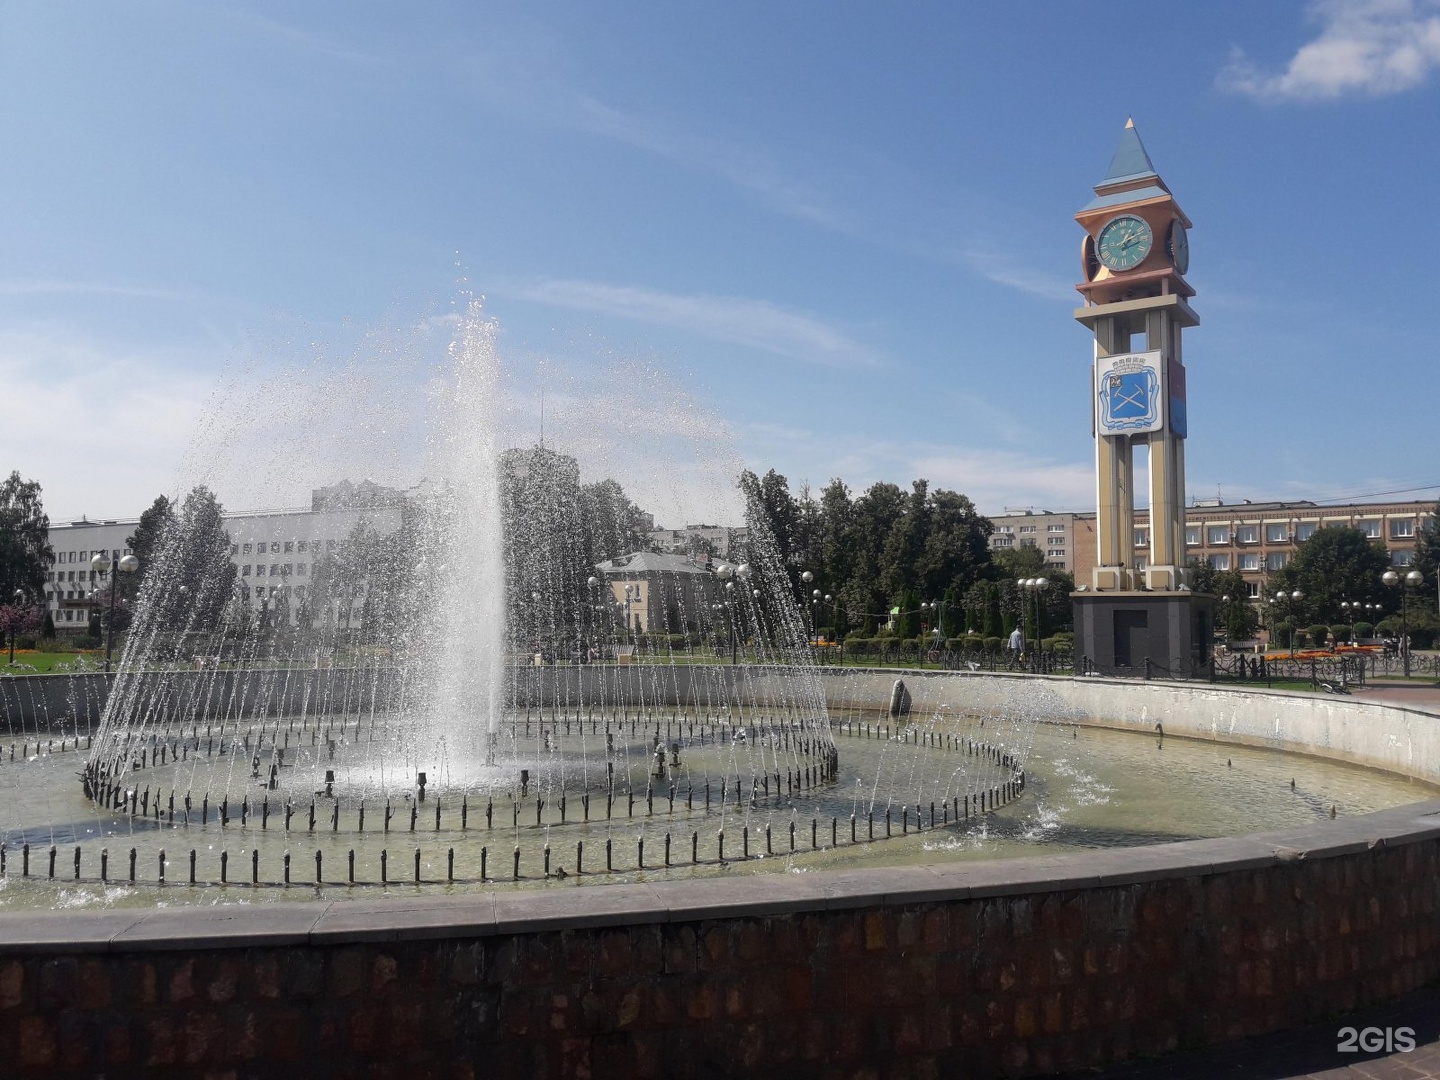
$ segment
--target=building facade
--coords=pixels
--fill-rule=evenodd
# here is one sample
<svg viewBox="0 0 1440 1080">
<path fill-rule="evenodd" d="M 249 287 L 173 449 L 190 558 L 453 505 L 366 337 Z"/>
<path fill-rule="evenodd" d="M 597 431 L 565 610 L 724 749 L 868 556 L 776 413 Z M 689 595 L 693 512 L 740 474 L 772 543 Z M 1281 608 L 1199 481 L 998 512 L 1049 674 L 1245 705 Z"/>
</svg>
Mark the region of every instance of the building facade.
<svg viewBox="0 0 1440 1080">
<path fill-rule="evenodd" d="M 1244 577 L 1251 599 L 1260 597 L 1266 577 L 1286 565 L 1299 544 L 1321 527 L 1336 525 L 1352 527 L 1385 544 L 1395 567 L 1407 567 L 1414 559 L 1416 537 L 1434 517 L 1435 501 L 1354 502 L 1327 506 L 1308 501 L 1239 502 L 1231 504 L 1218 500 L 1198 502 L 1185 510 L 1184 543 L 1186 558 L 1203 560 L 1216 570 L 1239 570 Z M 1088 581 L 1096 559 L 1095 514 L 1028 510 L 1007 512 L 990 518 L 995 527 L 990 541 L 992 552 L 1028 546 L 1042 550 L 1047 565 L 1069 571 L 1077 582 Z M 1131 569 L 1144 571 L 1150 551 L 1149 509 L 1136 508 L 1133 528 Z"/>
<path fill-rule="evenodd" d="M 430 487 L 424 484 L 405 492 L 365 482 L 356 485 L 346 482 L 312 492 L 312 507 L 227 513 L 223 519 L 231 542 L 230 559 L 237 569 L 236 580 L 248 602 L 259 611 L 268 601 L 285 600 L 284 609 L 293 613 L 305 597 L 316 563 L 361 525 L 384 536 L 398 529 L 405 499 L 425 497 Z M 52 525 L 48 535 L 56 560 L 47 576 L 45 604 L 60 634 L 86 632 L 92 614 L 100 612 L 109 580 L 90 568 L 92 557 L 102 552 L 113 561 L 130 552 L 129 541 L 140 519 L 82 520 Z"/>
<path fill-rule="evenodd" d="M 626 629 L 638 633 L 680 633 L 699 629 L 710 622 L 709 607 L 718 597 L 718 578 L 711 564 L 679 555 L 640 552 L 603 562 L 596 567 L 612 609 Z"/>
<path fill-rule="evenodd" d="M 730 527 L 714 525 L 697 524 L 687 525 L 680 529 L 655 529 L 649 533 L 652 549 L 665 554 L 694 556 L 703 558 L 706 553 L 727 559 L 738 556 L 741 548 L 748 539 L 748 530 L 742 527 Z"/>
</svg>

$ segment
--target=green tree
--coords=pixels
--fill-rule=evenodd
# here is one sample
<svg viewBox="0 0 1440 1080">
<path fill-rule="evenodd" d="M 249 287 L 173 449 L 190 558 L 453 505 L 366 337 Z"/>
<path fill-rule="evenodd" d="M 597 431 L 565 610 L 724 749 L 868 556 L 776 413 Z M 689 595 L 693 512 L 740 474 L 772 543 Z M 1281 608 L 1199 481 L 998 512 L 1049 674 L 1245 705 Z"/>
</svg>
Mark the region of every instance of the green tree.
<svg viewBox="0 0 1440 1080">
<path fill-rule="evenodd" d="M 1206 595 L 1215 595 L 1215 583 L 1219 572 L 1206 560 L 1191 556 L 1187 563 L 1187 569 L 1191 593 Z"/>
<path fill-rule="evenodd" d="M 1022 578 L 1030 578 L 1041 576 L 1046 573 L 1045 558 L 1037 547 L 1028 545 L 1018 547 L 1001 549 L 993 553 L 992 561 L 1000 579 L 1012 582 Z"/>
<path fill-rule="evenodd" d="M 11 603 L 17 590 L 29 601 L 38 602 L 43 595 L 47 574 L 54 561 L 54 553 L 48 539 L 49 521 L 43 507 L 41 485 L 36 481 L 23 481 L 18 471 L 14 471 L 0 486 L 0 602 Z"/>
<path fill-rule="evenodd" d="M 207 631 L 218 629 L 226 605 L 234 591 L 237 569 L 230 559 L 230 537 L 224 526 L 224 511 L 215 494 L 206 486 L 198 485 L 185 496 L 174 526 L 164 532 L 165 554 L 163 560 L 166 587 L 160 595 L 168 617 L 165 622 L 172 628 Z"/>
<path fill-rule="evenodd" d="M 920 585 L 931 600 L 951 591 L 961 592 L 987 572 L 990 564 L 989 539 L 994 529 L 989 520 L 979 514 L 970 499 L 960 493 L 940 489 L 931 493 L 929 500 L 927 532 L 919 554 L 917 568 Z"/>
<path fill-rule="evenodd" d="M 889 597 L 898 599 L 902 593 L 915 588 L 920 584 L 920 564 L 930 529 L 930 509 L 928 499 L 928 481 L 921 479 L 912 482 L 912 490 L 904 499 L 900 514 L 892 524 L 882 546 L 879 563 L 881 587 Z"/>
<path fill-rule="evenodd" d="M 141 515 L 133 533 L 126 540 L 126 545 L 139 561 L 139 566 L 133 574 L 120 574 L 118 590 L 122 598 L 131 603 L 139 596 L 143 585 L 163 546 L 166 532 L 174 523 L 176 519 L 173 507 L 167 496 L 161 493 Z"/>
<path fill-rule="evenodd" d="M 1413 568 L 1420 571 L 1424 577 L 1424 583 L 1417 592 L 1423 597 L 1421 605 L 1426 611 L 1440 606 L 1440 502 L 1437 502 L 1430 515 L 1423 523 L 1417 532 Z M 1436 605 L 1431 605 L 1430 600 L 1436 601 Z"/>
<path fill-rule="evenodd" d="M 1297 625 L 1318 622 L 1329 624 L 1344 622 L 1341 600 L 1378 602 L 1388 610 L 1399 611 L 1399 589 L 1387 589 L 1380 578 L 1389 568 L 1389 554 L 1382 542 L 1369 540 L 1359 529 L 1346 526 L 1325 526 L 1298 545 L 1293 556 L 1285 567 L 1271 575 L 1265 586 L 1267 595 L 1300 591 L 1303 599 L 1281 606 L 1281 613 Z"/>
<path fill-rule="evenodd" d="M 583 530 L 588 540 L 587 564 L 592 566 L 604 561 L 647 550 L 650 544 L 644 512 L 627 497 L 622 486 L 612 478 L 579 487 L 578 498 Z"/>
<path fill-rule="evenodd" d="M 1232 642 L 1248 640 L 1254 636 L 1258 623 L 1258 615 L 1255 607 L 1248 598 L 1248 585 L 1240 571 L 1236 570 L 1215 571 L 1208 591 L 1214 598 L 1214 615 L 1216 626 L 1225 629 L 1228 640 Z"/>
<path fill-rule="evenodd" d="M 906 495 L 897 485 L 878 481 L 856 499 L 851 510 L 851 525 L 847 531 L 852 571 L 839 590 L 851 621 L 864 621 L 866 632 L 873 632 L 879 619 L 888 618 L 889 595 L 881 581 L 882 555 L 892 529 L 904 513 Z"/>
</svg>

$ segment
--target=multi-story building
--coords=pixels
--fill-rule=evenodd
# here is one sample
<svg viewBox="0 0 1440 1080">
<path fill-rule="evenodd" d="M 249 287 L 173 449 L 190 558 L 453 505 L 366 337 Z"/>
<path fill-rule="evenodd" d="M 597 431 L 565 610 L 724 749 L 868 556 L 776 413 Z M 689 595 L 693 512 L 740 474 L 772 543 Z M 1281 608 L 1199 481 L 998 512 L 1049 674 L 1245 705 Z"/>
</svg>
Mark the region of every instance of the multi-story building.
<svg viewBox="0 0 1440 1080">
<path fill-rule="evenodd" d="M 1185 548 L 1188 558 L 1202 559 L 1217 570 L 1240 570 L 1252 598 L 1259 598 L 1267 575 L 1285 566 L 1298 544 L 1326 525 L 1351 526 L 1387 546 L 1393 566 L 1402 567 L 1413 562 L 1416 536 L 1434 514 L 1434 501 L 1408 501 L 1323 505 L 1308 501 L 1227 503 L 1217 500 L 1198 502 L 1186 509 Z M 990 518 L 996 529 L 991 538 L 992 551 L 1033 545 L 1044 552 L 1046 564 L 1070 571 L 1078 582 L 1088 581 L 1096 560 L 1095 513 L 1008 511 Z M 1149 510 L 1136 508 L 1134 532 L 1134 569 L 1144 569 L 1149 557 Z"/>
<path fill-rule="evenodd" d="M 1031 546 L 1040 550 L 1049 566 L 1077 573 L 1077 566 L 1084 565 L 1087 573 L 1094 560 L 1095 538 L 1095 514 L 1041 510 L 1007 510 L 1002 514 L 989 517 L 995 528 L 990 540 L 991 549 L 995 551 Z"/>
<path fill-rule="evenodd" d="M 613 609 L 627 628 L 639 633 L 654 631 L 676 633 L 700 628 L 708 622 L 707 609 L 717 596 L 718 580 L 713 564 L 679 555 L 638 552 L 599 564 L 596 568 L 608 592 Z"/>
<path fill-rule="evenodd" d="M 393 532 L 400 524 L 401 508 L 407 498 L 424 498 L 431 488 L 426 482 L 407 492 L 382 487 L 367 480 L 357 485 L 346 482 L 313 491 L 311 507 L 227 513 L 223 519 L 231 541 L 231 556 L 242 592 L 257 609 L 272 599 L 294 600 L 285 606 L 291 611 L 303 601 L 316 563 L 361 525 L 382 535 Z M 91 595 L 107 586 L 91 566 L 92 557 L 103 551 L 112 561 L 130 553 L 129 542 L 139 518 L 81 520 L 52 525 L 48 536 L 56 557 L 46 583 L 46 604 L 59 633 L 85 631 L 92 613 L 102 608 L 102 597 Z"/>
<path fill-rule="evenodd" d="M 708 553 L 727 559 L 734 557 L 748 538 L 748 530 L 742 527 L 729 527 L 714 525 L 697 524 L 685 526 L 681 529 L 657 529 L 650 532 L 651 546 L 660 553 L 682 555 L 695 555 Z"/>
</svg>

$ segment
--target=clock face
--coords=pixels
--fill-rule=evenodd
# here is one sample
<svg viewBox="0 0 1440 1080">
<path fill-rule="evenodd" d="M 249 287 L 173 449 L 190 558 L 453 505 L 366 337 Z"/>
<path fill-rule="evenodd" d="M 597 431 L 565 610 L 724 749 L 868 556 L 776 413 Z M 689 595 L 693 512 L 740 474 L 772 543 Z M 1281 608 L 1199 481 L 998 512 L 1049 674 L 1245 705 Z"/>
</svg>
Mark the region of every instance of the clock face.
<svg viewBox="0 0 1440 1080">
<path fill-rule="evenodd" d="M 1127 271 L 1135 268 L 1150 254 L 1153 243 L 1153 236 L 1149 225 L 1141 218 L 1131 215 L 1123 215 L 1108 222 L 1098 235 L 1098 257 L 1103 265 L 1113 271 Z"/>
<path fill-rule="evenodd" d="M 1188 234 L 1182 222 L 1177 219 L 1172 223 L 1169 233 L 1167 244 L 1172 262 L 1181 275 L 1188 271 L 1189 255 Z"/>
</svg>

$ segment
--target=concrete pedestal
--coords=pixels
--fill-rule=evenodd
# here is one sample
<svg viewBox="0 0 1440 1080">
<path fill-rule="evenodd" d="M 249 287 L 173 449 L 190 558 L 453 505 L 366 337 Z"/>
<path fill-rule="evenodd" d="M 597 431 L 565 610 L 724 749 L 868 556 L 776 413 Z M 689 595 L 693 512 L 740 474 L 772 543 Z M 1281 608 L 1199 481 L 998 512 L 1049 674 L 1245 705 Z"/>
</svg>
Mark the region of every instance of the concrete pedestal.
<svg viewBox="0 0 1440 1080">
<path fill-rule="evenodd" d="M 1078 672 L 1083 659 L 1090 665 L 1087 672 L 1127 677 L 1192 678 L 1207 673 L 1213 638 L 1213 597 L 1186 592 L 1108 591 L 1074 593 L 1076 663 Z"/>
</svg>

